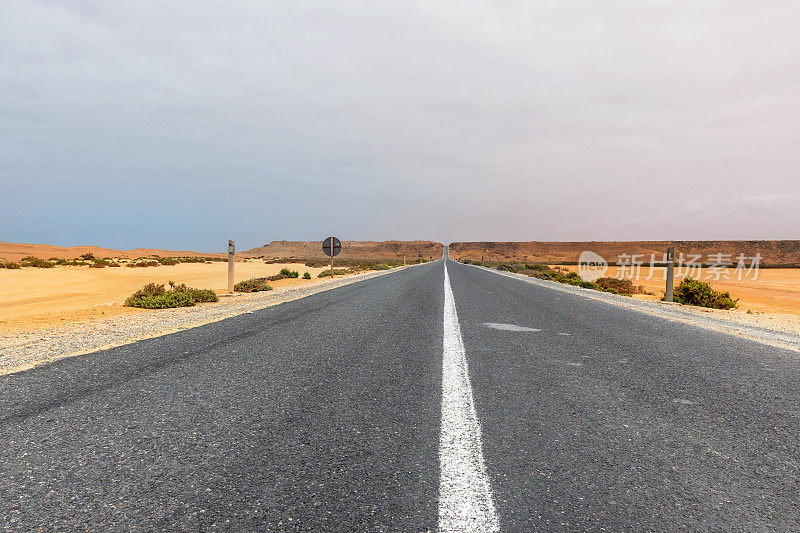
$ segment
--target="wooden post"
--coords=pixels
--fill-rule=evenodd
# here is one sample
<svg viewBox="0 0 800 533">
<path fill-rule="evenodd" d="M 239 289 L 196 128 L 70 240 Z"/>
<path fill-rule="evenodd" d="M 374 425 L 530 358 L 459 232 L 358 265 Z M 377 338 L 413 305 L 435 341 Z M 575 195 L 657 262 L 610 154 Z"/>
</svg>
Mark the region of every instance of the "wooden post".
<svg viewBox="0 0 800 533">
<path fill-rule="evenodd" d="M 403 266 L 406 266 L 406 257 L 404 253 L 403 256 Z"/>
<path fill-rule="evenodd" d="M 334 276 L 334 237 L 332 236 L 330 237 L 331 247 L 331 277 L 333 280 Z"/>
<path fill-rule="evenodd" d="M 674 268 L 674 247 L 670 246 L 667 252 L 667 265 L 666 280 L 665 301 L 669 302 L 673 301 Z"/>
<path fill-rule="evenodd" d="M 228 244 L 228 292 L 232 294 L 234 293 L 234 264 L 235 246 L 235 242 L 229 239 Z"/>
</svg>

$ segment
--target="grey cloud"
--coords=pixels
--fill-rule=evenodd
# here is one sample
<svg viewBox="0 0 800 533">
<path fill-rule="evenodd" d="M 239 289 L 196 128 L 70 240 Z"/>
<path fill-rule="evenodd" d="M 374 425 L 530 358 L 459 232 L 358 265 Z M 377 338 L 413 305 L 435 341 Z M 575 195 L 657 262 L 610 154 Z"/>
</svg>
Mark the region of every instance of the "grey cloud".
<svg viewBox="0 0 800 533">
<path fill-rule="evenodd" d="M 315 238 L 335 230 L 345 238 L 429 238 L 441 240 L 797 238 L 799 193 L 800 89 L 800 6 L 795 2 L 712 1 L 679 5 L 674 2 L 426 2 L 404 3 L 322 2 L 131 3 L 6 1 L 0 40 L 0 193 L 25 201 L 2 203 L 11 220 L 6 239 L 67 243 L 205 247 L 234 235 L 255 245 L 273 238 Z M 92 220 L 110 213 L 134 222 L 103 229 Z M 165 213 L 148 201 L 153 197 L 186 199 Z M 47 223 L 25 222 L 26 204 L 47 212 Z M 196 207 L 213 208 L 215 214 L 197 219 Z M 77 210 L 89 216 L 55 224 Z"/>
</svg>

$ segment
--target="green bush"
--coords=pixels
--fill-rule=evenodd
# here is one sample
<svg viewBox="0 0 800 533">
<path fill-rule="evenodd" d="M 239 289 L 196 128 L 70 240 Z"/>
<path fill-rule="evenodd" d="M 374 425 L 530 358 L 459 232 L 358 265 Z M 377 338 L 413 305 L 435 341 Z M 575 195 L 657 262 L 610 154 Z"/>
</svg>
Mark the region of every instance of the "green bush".
<svg viewBox="0 0 800 533">
<path fill-rule="evenodd" d="M 374 269 L 375 265 L 381 264 L 385 264 L 393 267 L 403 265 L 402 258 L 365 259 L 343 259 L 337 258 L 337 264 L 341 267 L 348 267 L 352 270 L 361 270 Z M 302 261 L 308 267 L 318 268 L 319 267 L 330 267 L 330 259 L 303 259 Z M 292 260 L 284 258 L 279 260 L 275 260 L 272 262 L 284 262 Z M 298 261 L 296 258 L 294 261 Z"/>
<path fill-rule="evenodd" d="M 20 264 L 19 264 L 15 262 L 9 262 L 0 262 L 0 268 L 11 269 L 17 269 L 21 268 Z"/>
<path fill-rule="evenodd" d="M 170 261 L 175 261 L 178 263 L 208 263 L 226 261 L 228 260 L 224 258 L 214 257 L 175 257 L 173 258 L 160 258 L 159 261 L 163 259 Z"/>
<path fill-rule="evenodd" d="M 285 267 L 281 269 L 280 274 L 288 278 L 298 278 L 299 276 L 299 272 L 297 271 L 292 271 Z"/>
<path fill-rule="evenodd" d="M 169 280 L 170 290 L 174 292 L 185 292 L 191 296 L 195 302 L 215 302 L 219 301 L 219 298 L 213 290 L 209 289 L 198 289 L 186 286 L 185 284 L 178 284 Z"/>
<path fill-rule="evenodd" d="M 384 270 L 388 270 L 392 268 L 392 267 L 386 264 L 378 264 L 374 266 L 371 269 L 380 271 Z"/>
<path fill-rule="evenodd" d="M 136 304 L 141 300 L 150 299 L 163 296 L 167 293 L 165 287 L 163 284 L 148 283 L 143 288 L 138 290 L 129 297 L 125 302 L 125 306 L 134 307 L 144 307 Z"/>
<path fill-rule="evenodd" d="M 88 263 L 82 260 L 67 260 L 56 258 L 51 258 L 47 261 L 54 263 L 59 266 L 84 266 L 88 264 Z"/>
<path fill-rule="evenodd" d="M 235 284 L 234 289 L 237 292 L 241 292 L 248 293 L 272 290 L 272 287 L 266 283 L 266 278 L 253 278 L 248 280 L 239 282 L 240 283 Z"/>
<path fill-rule="evenodd" d="M 162 265 L 171 266 L 173 266 L 179 264 L 180 262 L 179 260 L 175 258 L 165 257 L 159 257 L 156 261 Z"/>
<path fill-rule="evenodd" d="M 634 285 L 630 279 L 623 279 L 603 277 L 596 280 L 595 283 L 602 290 L 616 294 L 631 295 L 638 293 L 643 293 L 644 291 L 643 287 Z"/>
<path fill-rule="evenodd" d="M 197 289 L 188 287 L 184 284 L 177 285 L 170 280 L 170 287 L 168 291 L 163 284 L 149 283 L 125 300 L 125 306 L 151 309 L 164 308 L 172 308 L 188 306 L 194 306 L 196 302 L 215 302 L 219 300 L 214 290 L 204 289 Z"/>
<path fill-rule="evenodd" d="M 682 304 L 698 306 L 717 309 L 729 309 L 738 307 L 738 299 L 734 300 L 731 296 L 729 292 L 722 292 L 713 289 L 709 283 L 699 281 L 692 278 L 685 278 L 674 290 L 674 301 Z"/>
<path fill-rule="evenodd" d="M 195 301 L 188 293 L 182 292 L 169 292 L 158 296 L 147 296 L 135 299 L 130 298 L 126 301 L 125 306 L 152 309 L 173 308 L 189 306 L 195 306 Z"/>
<path fill-rule="evenodd" d="M 94 257 L 93 253 L 85 253 L 80 256 L 80 258 L 87 261 L 89 260 L 93 260 L 94 258 Z"/>
<path fill-rule="evenodd" d="M 311 276 L 309 272 L 305 272 L 303 276 L 303 279 L 310 280 L 311 278 Z"/>
<path fill-rule="evenodd" d="M 146 261 L 138 260 L 131 262 L 126 265 L 128 267 L 156 267 L 161 264 L 157 261 L 152 261 L 144 260 Z"/>
<path fill-rule="evenodd" d="M 55 264 L 33 256 L 29 256 L 22 259 L 20 265 L 24 267 L 49 268 L 54 268 Z"/>
<path fill-rule="evenodd" d="M 341 275 L 345 275 L 349 273 L 349 270 L 345 269 L 334 269 L 334 275 L 341 276 Z M 331 275 L 331 270 L 325 270 L 317 274 L 319 278 L 332 276 Z"/>
<path fill-rule="evenodd" d="M 508 272 L 518 273 L 537 278 L 567 284 L 574 286 L 617 294 L 628 295 L 644 291 L 641 286 L 636 286 L 628 279 L 621 280 L 613 278 L 601 278 L 593 282 L 583 281 L 576 272 L 566 272 L 562 270 L 552 268 L 546 264 L 540 263 L 500 263 L 493 265 L 495 269 Z"/>
<path fill-rule="evenodd" d="M 541 263 L 525 263 L 525 269 L 528 270 L 538 271 L 542 272 L 553 271 L 548 265 Z"/>
<path fill-rule="evenodd" d="M 89 266 L 93 268 L 114 267 L 119 265 L 113 261 L 110 261 L 106 259 L 93 259 L 94 263 Z"/>
</svg>

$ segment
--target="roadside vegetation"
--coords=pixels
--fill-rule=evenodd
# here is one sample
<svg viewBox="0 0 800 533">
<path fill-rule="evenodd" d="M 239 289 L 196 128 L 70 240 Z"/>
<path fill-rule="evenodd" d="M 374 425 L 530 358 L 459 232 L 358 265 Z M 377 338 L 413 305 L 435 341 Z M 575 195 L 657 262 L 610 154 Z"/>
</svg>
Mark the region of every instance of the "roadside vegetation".
<svg viewBox="0 0 800 533">
<path fill-rule="evenodd" d="M 151 256 L 147 257 L 140 257 L 132 260 L 125 266 L 132 267 L 147 267 L 170 266 L 174 266 L 183 263 L 201 263 L 210 264 L 214 262 L 223 262 L 227 259 L 216 257 L 170 257 Z"/>
<path fill-rule="evenodd" d="M 290 270 L 289 269 L 285 267 L 281 269 L 279 273 L 287 278 L 298 278 L 299 276 L 299 272 Z"/>
<path fill-rule="evenodd" d="M 398 267 L 403 265 L 403 258 L 392 258 L 358 259 L 345 259 L 335 258 L 335 264 L 336 268 L 335 275 L 342 275 L 370 270 L 387 270 Z M 282 258 L 263 258 L 265 264 L 293 263 L 301 263 L 310 268 L 324 268 L 330 266 L 330 258 L 320 258 L 308 259 L 293 257 L 284 257 Z M 407 258 L 406 265 L 420 264 L 429 262 L 428 258 Z M 330 276 L 329 269 L 319 274 L 318 277 L 325 277 Z M 310 273 L 309 278 L 303 277 L 305 279 L 310 279 Z"/>
<path fill-rule="evenodd" d="M 48 268 L 52 268 L 56 265 L 48 261 L 33 256 L 29 256 L 24 258 L 20 261 L 20 265 L 23 267 Z"/>
<path fill-rule="evenodd" d="M 642 286 L 633 284 L 630 279 L 600 278 L 593 282 L 588 282 L 581 279 L 577 273 L 566 268 L 557 266 L 553 267 L 540 263 L 512 262 L 501 262 L 485 261 L 484 266 L 498 270 L 522 274 L 537 278 L 625 296 L 631 296 L 635 294 L 650 294 Z M 716 291 L 709 283 L 699 281 L 688 277 L 675 287 L 673 300 L 678 303 L 683 304 L 718 309 L 732 309 L 738 306 L 738 300 L 732 298 L 729 292 Z M 461 263 L 479 265 L 479 261 L 464 259 Z"/>
<path fill-rule="evenodd" d="M 123 258 L 95 258 L 91 252 L 82 255 L 77 259 L 62 259 L 53 257 L 46 260 L 33 256 L 25 257 L 17 263 L 12 261 L 0 262 L 0 268 L 15 269 L 24 267 L 43 268 L 52 268 L 56 266 L 81 267 L 87 266 L 91 268 L 118 267 L 125 266 L 133 268 L 137 267 L 142 268 L 147 267 L 172 266 L 184 263 L 201 263 L 210 264 L 214 262 L 226 261 L 226 259 L 217 257 L 164 257 L 154 256 L 131 259 Z"/>
<path fill-rule="evenodd" d="M 156 267 L 160 265 L 159 261 L 151 260 L 143 260 L 137 259 L 128 263 L 126 266 L 130 268 L 137 268 Z"/>
<path fill-rule="evenodd" d="M 626 296 L 630 296 L 637 293 L 648 294 L 642 286 L 634 285 L 630 279 L 600 278 L 594 282 L 588 282 L 581 279 L 577 273 L 562 267 L 551 267 L 547 264 L 539 263 L 515 262 L 485 262 L 484 266 L 503 271 L 521 274 L 540 279 L 552 281 L 588 289 Z M 480 265 L 479 261 L 464 259 L 461 263 Z"/>
<path fill-rule="evenodd" d="M 266 291 L 272 290 L 272 286 L 267 283 L 267 278 L 253 278 L 248 280 L 239 282 L 234 285 L 234 291 L 239 292 L 248 293 Z"/>
<path fill-rule="evenodd" d="M 93 259 L 93 263 L 89 265 L 92 268 L 119 267 L 122 266 L 112 259 L 108 258 L 104 258 L 102 259 Z"/>
<path fill-rule="evenodd" d="M 716 291 L 708 282 L 702 282 L 692 278 L 687 278 L 674 288 L 673 300 L 678 303 L 716 309 L 730 309 L 738 307 L 738 299 L 733 299 L 729 292 Z"/>
<path fill-rule="evenodd" d="M 346 268 L 352 271 L 375 270 L 377 266 L 383 265 L 389 268 L 393 268 L 404 264 L 402 258 L 351 259 L 345 259 L 335 258 L 335 267 Z M 315 268 L 323 268 L 330 265 L 330 258 L 304 259 L 296 258 L 278 258 L 264 259 L 265 264 L 286 263 L 301 263 L 308 267 Z M 406 264 L 426 263 L 429 260 L 420 258 L 408 259 Z"/>
<path fill-rule="evenodd" d="M 168 290 L 164 284 L 149 283 L 125 300 L 125 306 L 150 309 L 173 308 L 189 306 L 193 306 L 198 302 L 215 302 L 220 299 L 212 289 L 199 289 L 188 287 L 184 284 L 180 284 L 170 281 Z"/>
<path fill-rule="evenodd" d="M 47 261 L 52 262 L 57 266 L 85 266 L 90 264 L 88 262 L 81 259 L 68 260 L 56 258 L 51 258 Z"/>
<path fill-rule="evenodd" d="M 339 276 L 345 275 L 351 273 L 351 271 L 347 269 L 334 269 L 333 272 L 334 275 Z M 330 277 L 331 275 L 331 270 L 323 270 L 325 271 L 321 271 L 318 275 L 318 278 Z"/>
</svg>

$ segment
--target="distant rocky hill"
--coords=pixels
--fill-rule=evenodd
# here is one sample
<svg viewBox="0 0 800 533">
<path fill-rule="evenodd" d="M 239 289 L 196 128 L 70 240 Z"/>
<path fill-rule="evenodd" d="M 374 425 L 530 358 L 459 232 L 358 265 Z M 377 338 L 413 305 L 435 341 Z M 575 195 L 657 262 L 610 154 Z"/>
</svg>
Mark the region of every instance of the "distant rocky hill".
<svg viewBox="0 0 800 533">
<path fill-rule="evenodd" d="M 385 258 L 400 258 L 404 255 L 409 259 L 419 257 L 420 253 L 426 259 L 435 259 L 441 257 L 443 247 L 441 243 L 429 241 L 342 241 L 342 251 L 338 258 L 376 259 Z M 321 241 L 273 241 L 263 246 L 251 249 L 247 253 L 254 256 L 262 256 L 272 258 L 295 258 L 310 259 L 326 257 L 322 250 Z"/>
<path fill-rule="evenodd" d="M 682 253 L 702 256 L 701 262 L 709 262 L 708 256 L 718 254 L 728 254 L 735 260 L 740 253 L 750 258 L 761 253 L 761 264 L 767 266 L 800 266 L 800 240 L 778 240 L 748 241 L 634 241 L 544 242 L 455 242 L 450 244 L 450 255 L 455 259 L 467 259 L 480 260 L 482 255 L 488 260 L 514 260 L 549 263 L 564 262 L 577 262 L 580 252 L 587 250 L 597 253 L 610 262 L 616 262 L 621 254 L 642 254 L 645 261 L 649 261 L 650 254 L 655 254 L 660 259 L 670 245 L 675 247 L 676 256 Z"/>
</svg>

